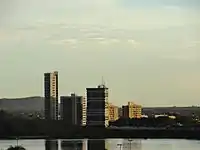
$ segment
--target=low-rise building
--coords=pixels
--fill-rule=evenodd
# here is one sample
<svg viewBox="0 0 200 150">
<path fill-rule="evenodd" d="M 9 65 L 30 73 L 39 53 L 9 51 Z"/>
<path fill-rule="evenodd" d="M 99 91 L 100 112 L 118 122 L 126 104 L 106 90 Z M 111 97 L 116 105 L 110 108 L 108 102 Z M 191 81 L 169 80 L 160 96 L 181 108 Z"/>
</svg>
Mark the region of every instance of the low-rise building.
<svg viewBox="0 0 200 150">
<path fill-rule="evenodd" d="M 116 106 L 110 103 L 109 104 L 109 121 L 114 121 L 118 120 L 119 116 L 119 108 Z"/>
<path fill-rule="evenodd" d="M 128 102 L 128 105 L 126 105 L 122 106 L 122 117 L 127 118 L 141 118 L 142 116 L 142 106 L 134 103 L 132 102 Z"/>
</svg>

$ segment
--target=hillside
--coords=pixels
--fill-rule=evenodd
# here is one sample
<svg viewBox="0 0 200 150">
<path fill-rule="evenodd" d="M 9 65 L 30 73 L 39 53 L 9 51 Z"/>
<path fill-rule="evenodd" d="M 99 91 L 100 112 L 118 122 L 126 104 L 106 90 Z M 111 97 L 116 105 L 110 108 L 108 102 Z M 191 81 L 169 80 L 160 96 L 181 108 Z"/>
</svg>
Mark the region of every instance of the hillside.
<svg viewBox="0 0 200 150">
<path fill-rule="evenodd" d="M 44 99 L 45 98 L 37 96 L 39 97 L 33 97 L 19 98 L 11 99 L 3 98 L 5 99 L 0 99 L 0 109 L 3 110 L 1 109 L 11 112 L 16 111 L 25 112 L 40 111 L 44 111 Z"/>
</svg>

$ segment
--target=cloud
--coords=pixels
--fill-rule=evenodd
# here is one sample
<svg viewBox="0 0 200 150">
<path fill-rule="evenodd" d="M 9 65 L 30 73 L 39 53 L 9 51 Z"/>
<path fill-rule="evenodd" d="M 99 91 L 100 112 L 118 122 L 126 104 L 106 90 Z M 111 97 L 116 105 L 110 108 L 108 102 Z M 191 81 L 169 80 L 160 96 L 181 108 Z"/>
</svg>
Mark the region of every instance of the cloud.
<svg viewBox="0 0 200 150">
<path fill-rule="evenodd" d="M 63 39 L 61 40 L 53 40 L 50 42 L 51 44 L 62 45 L 77 45 L 79 41 L 77 40 L 79 39 Z"/>
<path fill-rule="evenodd" d="M 130 39 L 128 39 L 127 42 L 135 47 L 138 47 L 136 46 L 140 45 L 140 43 L 135 41 L 136 40 Z"/>
<path fill-rule="evenodd" d="M 105 44 L 103 45 L 108 44 L 114 44 L 120 42 L 120 39 L 113 38 L 101 37 L 94 37 L 90 38 L 86 38 L 86 40 L 89 42 L 98 42 L 100 44 Z"/>
<path fill-rule="evenodd" d="M 180 6 L 174 5 L 167 5 L 163 7 L 164 9 L 174 11 L 180 11 L 182 8 Z"/>
<path fill-rule="evenodd" d="M 163 59 L 168 59 L 182 61 L 196 61 L 197 60 L 197 56 L 195 55 L 185 55 L 181 54 L 179 55 L 165 55 L 160 57 Z"/>
<path fill-rule="evenodd" d="M 200 41 L 191 41 L 190 43 L 189 41 L 188 48 L 190 48 L 200 46 Z"/>
<path fill-rule="evenodd" d="M 89 38 L 87 39 L 93 40 L 102 41 L 107 39 L 103 37 L 92 37 L 94 38 Z"/>
<path fill-rule="evenodd" d="M 94 38 L 101 35 L 100 34 L 99 32 L 88 32 L 83 35 L 87 38 Z"/>
<path fill-rule="evenodd" d="M 46 0 L 41 1 L 35 0 L 32 2 L 28 2 L 25 0 L 20 0 L 19 2 L 15 2 L 18 6 L 11 17 L 9 19 L 13 24 L 27 22 L 32 22 L 35 20 L 39 24 L 45 24 L 45 21 L 53 22 L 57 22 L 61 21 L 67 23 L 72 23 L 97 25 L 114 26 L 121 28 L 132 28 L 136 29 L 153 28 L 159 28 L 180 25 L 186 24 L 188 22 L 195 22 L 198 17 L 197 12 L 190 13 L 189 11 L 190 16 L 186 15 L 189 13 L 183 13 L 183 19 L 181 19 L 180 14 L 174 13 L 174 11 L 171 12 L 172 9 L 179 7 L 180 3 L 173 2 L 161 4 L 165 1 L 160 2 L 157 0 L 153 2 L 147 2 L 146 0 L 142 2 L 131 0 L 68 0 L 59 0 L 59 2 L 52 0 L 48 1 L 48 6 Z M 133 5 L 136 9 L 130 9 L 123 5 L 122 2 L 129 5 Z M 68 28 L 64 26 L 63 26 L 62 28 Z M 152 8 L 151 6 L 157 6 Z M 163 9 L 163 7 L 169 9 Z M 44 17 L 46 19 L 40 19 Z M 184 8 L 185 11 L 187 8 Z"/>
<path fill-rule="evenodd" d="M 138 43 L 134 40 L 130 39 L 126 40 L 128 41 L 128 43 L 134 44 L 134 45 Z"/>
<path fill-rule="evenodd" d="M 18 41 L 22 40 L 22 36 L 17 34 L 16 32 L 11 32 L 1 31 L 0 29 L 0 42 L 11 42 Z"/>
<path fill-rule="evenodd" d="M 78 39 L 72 38 L 66 39 L 54 40 L 56 39 L 52 40 L 49 40 L 48 37 L 48 36 L 46 37 L 48 41 L 50 41 L 51 44 L 62 45 L 66 45 L 75 46 L 75 45 L 77 46 L 84 43 L 85 44 L 89 45 L 94 43 L 96 44 L 100 44 L 107 45 L 107 44 L 111 45 L 116 44 L 122 42 L 124 42 L 119 39 L 115 38 L 98 37 L 88 38 Z"/>
<path fill-rule="evenodd" d="M 118 39 L 110 39 L 111 44 L 112 43 L 117 43 L 121 41 Z"/>
<path fill-rule="evenodd" d="M 104 39 L 99 41 L 100 44 L 115 44 L 120 42 L 120 39 L 112 38 L 104 38 Z"/>
<path fill-rule="evenodd" d="M 76 39 L 65 39 L 60 41 L 63 43 L 74 44 L 72 45 L 77 44 L 78 40 Z"/>
<path fill-rule="evenodd" d="M 109 43 L 109 42 L 105 40 L 101 40 L 103 41 L 99 41 L 98 43 L 104 45 L 110 44 Z"/>
</svg>

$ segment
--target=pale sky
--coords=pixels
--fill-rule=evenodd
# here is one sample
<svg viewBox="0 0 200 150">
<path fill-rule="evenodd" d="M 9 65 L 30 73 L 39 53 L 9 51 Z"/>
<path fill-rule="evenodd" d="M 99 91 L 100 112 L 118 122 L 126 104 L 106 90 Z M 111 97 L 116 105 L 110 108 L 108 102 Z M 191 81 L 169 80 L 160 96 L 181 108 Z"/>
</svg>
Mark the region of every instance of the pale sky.
<svg viewBox="0 0 200 150">
<path fill-rule="evenodd" d="M 94 87 L 101 83 L 102 75 L 109 89 L 109 100 L 118 105 L 125 104 L 129 101 L 133 101 L 144 106 L 171 106 L 175 105 L 179 106 L 196 105 L 200 105 L 200 0 L 0 0 L 0 7 L 0 97 L 43 96 L 43 76 L 44 72 L 50 72 L 55 70 L 59 72 L 59 95 L 69 95 L 72 91 L 80 95 L 84 95 L 86 87 Z"/>
</svg>

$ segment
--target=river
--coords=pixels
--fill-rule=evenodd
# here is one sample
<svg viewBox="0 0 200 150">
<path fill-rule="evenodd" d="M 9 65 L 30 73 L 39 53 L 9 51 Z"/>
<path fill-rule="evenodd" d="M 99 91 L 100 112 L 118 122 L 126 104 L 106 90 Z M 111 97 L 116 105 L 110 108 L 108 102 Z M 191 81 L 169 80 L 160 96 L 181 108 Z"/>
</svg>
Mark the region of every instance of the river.
<svg viewBox="0 0 200 150">
<path fill-rule="evenodd" d="M 149 139 L 145 140 L 141 139 L 106 139 L 104 140 L 17 140 L 0 140 L 0 150 L 5 150 L 11 145 L 21 145 L 27 149 L 28 150 L 105 150 L 103 149 L 112 150 L 199 150 L 200 148 L 200 141 L 192 140 L 188 140 L 166 139 Z"/>
</svg>

